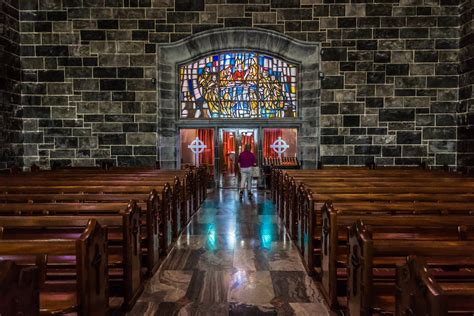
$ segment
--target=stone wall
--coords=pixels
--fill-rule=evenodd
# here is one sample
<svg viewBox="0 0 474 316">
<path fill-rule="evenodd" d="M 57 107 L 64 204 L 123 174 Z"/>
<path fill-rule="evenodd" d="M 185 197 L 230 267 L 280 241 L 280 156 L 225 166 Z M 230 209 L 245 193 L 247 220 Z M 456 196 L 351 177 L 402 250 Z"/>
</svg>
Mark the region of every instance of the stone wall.
<svg viewBox="0 0 474 316">
<path fill-rule="evenodd" d="M 458 137 L 459 141 L 458 146 L 458 163 L 459 167 L 470 169 L 471 173 L 474 169 L 474 80 L 474 24 L 473 19 L 474 1 L 468 0 L 461 3 L 460 7 L 461 19 L 460 61 L 460 110 L 458 116 Z"/>
<path fill-rule="evenodd" d="M 19 14 L 16 1 L 6 0 L 0 1 L 0 169 L 13 166 L 14 165 L 21 166 L 23 153 L 21 143 L 22 139 L 21 134 L 21 120 L 18 105 L 20 101 L 20 77 L 19 36 Z"/>
<path fill-rule="evenodd" d="M 326 76 L 321 83 L 321 105 L 320 152 L 315 153 L 326 164 L 362 164 L 372 161 L 382 164 L 417 164 L 424 161 L 431 165 L 456 165 L 456 113 L 458 109 L 459 0 L 381 0 L 352 3 L 348 1 L 308 0 L 20 0 L 23 83 L 22 100 L 25 129 L 25 165 L 37 162 L 47 167 L 52 162 L 77 165 L 92 165 L 103 160 L 113 160 L 122 165 L 154 163 L 157 152 L 157 87 L 152 80 L 157 74 L 157 45 L 176 41 L 206 30 L 231 27 L 250 27 L 273 30 L 299 40 L 322 44 L 322 70 Z"/>
</svg>

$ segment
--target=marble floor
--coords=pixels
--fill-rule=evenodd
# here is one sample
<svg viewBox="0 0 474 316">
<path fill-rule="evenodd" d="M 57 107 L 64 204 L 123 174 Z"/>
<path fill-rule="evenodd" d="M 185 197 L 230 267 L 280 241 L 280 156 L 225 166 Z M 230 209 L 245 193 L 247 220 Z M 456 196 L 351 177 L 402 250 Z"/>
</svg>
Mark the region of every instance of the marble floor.
<svg viewBox="0 0 474 316">
<path fill-rule="evenodd" d="M 274 211 L 273 206 L 266 193 L 260 191 L 252 201 L 246 197 L 239 202 L 237 190 L 224 189 L 212 192 L 181 236 L 155 276 L 148 281 L 144 292 L 129 315 L 329 315 L 328 310 L 312 279 L 307 276 L 296 248 L 288 238 Z"/>
</svg>

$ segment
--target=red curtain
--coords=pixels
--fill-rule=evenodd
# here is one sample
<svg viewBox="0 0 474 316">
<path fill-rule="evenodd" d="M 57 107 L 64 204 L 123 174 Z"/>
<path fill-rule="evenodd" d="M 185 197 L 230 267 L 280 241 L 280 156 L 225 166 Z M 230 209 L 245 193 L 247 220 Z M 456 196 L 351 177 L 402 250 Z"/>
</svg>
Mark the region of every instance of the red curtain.
<svg viewBox="0 0 474 316">
<path fill-rule="evenodd" d="M 251 150 L 254 154 L 255 152 L 254 136 L 253 134 L 249 135 L 246 134 L 248 133 L 243 133 L 241 134 L 242 138 L 241 147 L 241 151 L 244 151 L 246 143 L 251 145 Z"/>
<path fill-rule="evenodd" d="M 214 163 L 214 130 L 212 129 L 197 129 L 197 134 L 196 136 L 207 146 L 204 150 L 199 156 L 199 158 L 200 164 L 204 164 L 212 166 Z"/>
<path fill-rule="evenodd" d="M 282 129 L 273 129 L 268 128 L 264 129 L 264 142 L 263 146 L 264 152 L 264 158 L 274 157 L 278 157 L 278 154 L 271 148 L 269 147 L 279 138 L 277 137 L 282 137 Z"/>
</svg>

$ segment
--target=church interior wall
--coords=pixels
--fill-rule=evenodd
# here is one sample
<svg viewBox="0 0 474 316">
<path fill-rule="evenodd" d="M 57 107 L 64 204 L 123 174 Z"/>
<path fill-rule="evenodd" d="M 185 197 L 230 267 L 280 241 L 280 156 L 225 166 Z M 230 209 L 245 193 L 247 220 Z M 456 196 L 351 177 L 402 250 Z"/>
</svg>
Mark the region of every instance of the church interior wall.
<svg viewBox="0 0 474 316">
<path fill-rule="evenodd" d="M 10 0 L 1 2 L 4 8 L 18 6 L 21 51 L 21 101 L 19 91 L 15 96 L 21 106 L 22 126 L 13 119 L 14 107 L 2 97 L 2 140 L 8 133 L 9 143 L 21 143 L 21 152 L 8 150 L 16 146 L 2 147 L 3 166 L 13 155 L 22 156 L 25 167 L 34 163 L 47 168 L 54 163 L 65 165 L 91 166 L 106 160 L 121 165 L 154 165 L 159 144 L 157 120 L 159 95 L 168 91 L 159 91 L 157 47 L 161 44 L 172 43 L 204 31 L 234 27 L 268 29 L 305 42 L 319 43 L 322 49 L 320 69 L 324 74 L 319 95 L 320 115 L 316 128 L 320 142 L 317 154 L 324 164 L 360 165 L 370 162 L 388 165 L 409 165 L 424 162 L 433 166 L 468 164 L 472 143 L 457 138 L 463 135 L 463 126 L 472 126 L 472 45 L 460 48 L 461 38 L 472 35 L 472 22 L 462 21 L 459 0 L 420 0 L 366 1 L 362 2 L 313 0 Z M 470 69 L 460 78 L 458 68 L 469 61 Z M 3 96 L 18 90 L 4 84 Z M 11 136 L 9 131 L 23 129 L 23 136 Z M 457 153 L 457 147 L 466 149 L 467 155 Z M 457 126 L 467 116 L 466 124 Z M 18 82 L 17 77 L 5 82 Z"/>
</svg>

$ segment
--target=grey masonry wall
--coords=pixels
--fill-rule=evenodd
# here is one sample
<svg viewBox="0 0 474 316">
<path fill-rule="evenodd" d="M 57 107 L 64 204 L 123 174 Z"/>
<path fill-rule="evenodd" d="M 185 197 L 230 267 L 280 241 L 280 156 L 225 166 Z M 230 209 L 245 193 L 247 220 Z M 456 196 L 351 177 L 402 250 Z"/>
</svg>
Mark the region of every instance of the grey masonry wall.
<svg viewBox="0 0 474 316">
<path fill-rule="evenodd" d="M 358 2 L 323 0 L 66 0 L 19 0 L 20 17 L 22 85 L 21 100 L 24 129 L 24 165 L 28 166 L 35 162 L 47 168 L 54 162 L 66 165 L 93 165 L 104 160 L 112 160 L 121 165 L 153 164 L 156 159 L 158 142 L 157 131 L 157 86 L 150 80 L 156 77 L 158 67 L 157 45 L 173 42 L 210 29 L 233 27 L 248 27 L 272 30 L 302 41 L 320 43 L 322 48 L 321 69 L 326 76 L 321 82 L 320 107 L 320 148 L 317 154 L 325 164 L 362 164 L 373 161 L 380 164 L 417 164 L 423 161 L 433 166 L 464 164 L 470 160 L 457 159 L 458 130 L 456 118 L 462 116 L 460 105 L 460 45 L 461 7 L 458 0 L 372 0 Z"/>
<path fill-rule="evenodd" d="M 474 167 L 474 81 L 474 25 L 473 18 L 474 2 L 470 0 L 462 2 L 460 6 L 461 20 L 460 61 L 460 107 L 458 117 L 458 122 L 459 126 L 458 131 L 458 166 L 472 170 Z"/>
<path fill-rule="evenodd" d="M 0 2 L 0 169 L 16 164 L 21 164 L 23 152 L 21 131 L 22 129 L 19 107 L 20 99 L 20 78 L 21 74 L 20 69 L 19 43 L 20 39 L 19 32 L 19 18 L 18 3 L 14 0 Z"/>
</svg>

